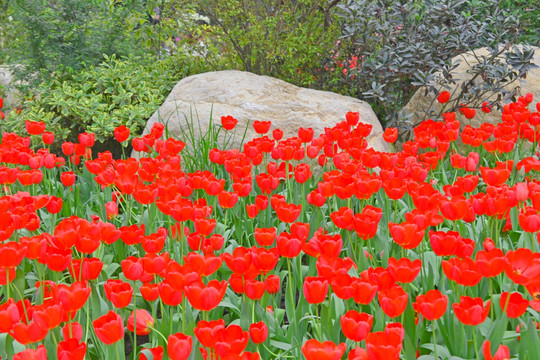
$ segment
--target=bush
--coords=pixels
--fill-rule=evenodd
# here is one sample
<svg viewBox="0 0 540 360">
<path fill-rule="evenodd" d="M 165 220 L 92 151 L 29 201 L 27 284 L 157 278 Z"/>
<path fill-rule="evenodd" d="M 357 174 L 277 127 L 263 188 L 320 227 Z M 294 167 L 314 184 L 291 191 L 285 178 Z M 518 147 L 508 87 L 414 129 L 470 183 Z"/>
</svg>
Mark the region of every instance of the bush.
<svg viewBox="0 0 540 360">
<path fill-rule="evenodd" d="M 513 14 L 521 17 L 520 36 L 519 43 L 527 43 L 531 45 L 540 45 L 540 4 L 534 0 L 507 0 L 502 2 L 503 7 Z"/>
<path fill-rule="evenodd" d="M 110 56 L 115 55 L 119 57 L 137 53 L 141 56 L 145 52 L 137 43 L 132 30 L 138 22 L 138 18 L 144 16 L 145 7 L 143 0 L 129 0 L 118 2 L 95 0 L 84 1 L 76 0 L 55 1 L 47 0 L 30 0 L 26 1 L 11 1 L 9 9 L 15 22 L 17 36 L 11 47 L 13 51 L 12 61 L 23 63 L 25 71 L 18 75 L 26 80 L 31 80 L 33 85 L 61 75 L 75 73 L 89 66 L 97 65 L 103 61 L 105 55 Z"/>
<path fill-rule="evenodd" d="M 495 48 L 497 44 L 514 43 L 519 35 L 519 18 L 505 11 L 499 1 L 490 1 L 488 5 L 474 8 L 472 1 L 462 0 L 447 0 L 443 2 L 420 1 L 368 0 L 348 0 L 339 5 L 343 22 L 343 30 L 349 47 L 341 50 L 348 55 L 347 67 L 351 67 L 347 74 L 344 86 L 351 95 L 362 98 L 370 102 L 382 123 L 388 125 L 393 125 L 397 122 L 403 123 L 406 119 L 399 112 L 419 87 L 425 85 L 431 85 L 431 90 L 436 92 L 433 74 L 438 71 L 442 72 L 446 81 L 451 82 L 452 58 L 461 53 L 477 48 L 487 46 Z M 495 65 L 499 74 L 509 73 L 502 70 L 503 65 L 495 62 L 495 49 L 492 57 L 486 58 L 488 67 Z M 505 78 L 499 76 L 499 80 L 506 82 Z"/>
<path fill-rule="evenodd" d="M 105 57 L 105 61 L 100 65 L 87 68 L 65 80 L 52 79 L 38 87 L 38 97 L 24 105 L 25 109 L 19 114 L 12 114 L 7 125 L 14 131 L 22 131 L 24 127 L 24 120 L 44 121 L 49 129 L 57 134 L 58 140 L 73 139 L 74 135 L 84 131 L 95 133 L 96 140 L 101 142 L 111 139 L 114 128 L 120 125 L 125 125 L 130 128 L 132 133 L 140 132 L 153 112 L 158 108 L 178 80 L 196 71 L 202 71 L 201 67 L 195 70 L 196 62 L 188 61 L 180 55 L 161 61 L 146 63 L 140 58 L 117 59 L 115 56 Z"/>
<path fill-rule="evenodd" d="M 193 26 L 192 16 L 183 15 L 180 19 L 190 31 L 196 39 L 199 39 L 200 53 L 219 53 L 221 62 L 229 69 L 237 69 L 282 79 L 297 85 L 315 87 L 322 81 L 321 72 L 324 62 L 331 53 L 340 36 L 339 27 L 335 13 L 336 1 L 331 2 L 319 0 L 291 0 L 279 2 L 275 4 L 253 0 L 242 1 L 234 0 L 214 1 L 202 0 L 192 1 L 180 0 L 182 4 L 209 18 L 209 24 L 198 23 Z M 212 68 L 219 68 L 214 63 Z"/>
</svg>

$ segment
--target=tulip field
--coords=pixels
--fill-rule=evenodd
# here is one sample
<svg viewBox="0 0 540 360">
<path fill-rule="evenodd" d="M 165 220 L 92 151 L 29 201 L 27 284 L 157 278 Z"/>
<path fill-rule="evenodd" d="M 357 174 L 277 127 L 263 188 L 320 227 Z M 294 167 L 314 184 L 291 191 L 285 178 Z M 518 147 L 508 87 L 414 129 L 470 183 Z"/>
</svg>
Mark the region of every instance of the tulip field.
<svg viewBox="0 0 540 360">
<path fill-rule="evenodd" d="M 261 137 L 243 143 L 240 149 L 224 149 L 220 140 L 240 124 L 229 114 L 220 114 L 200 143 L 185 143 L 169 136 L 166 126 L 157 123 L 148 134 L 136 138 L 125 125 L 114 129 L 114 137 L 124 146 L 132 144 L 139 157 L 114 159 L 110 152 L 93 153 L 94 134 L 81 133 L 77 142 L 62 142 L 60 151 L 51 151 L 55 138 L 43 122 L 26 121 L 26 133 L 18 134 L 3 130 L 0 147 L 0 359 L 155 359 L 224 359 L 391 360 L 540 359 L 540 160 L 537 146 L 540 139 L 540 104 L 529 94 L 504 107 L 500 123 L 471 127 L 466 121 L 492 111 L 488 103 L 478 109 L 464 107 L 457 113 L 445 113 L 443 121 L 426 120 L 414 129 L 414 138 L 397 146 L 398 129 L 387 128 L 383 137 L 393 152 L 378 152 L 366 145 L 371 129 L 358 114 L 343 108 L 343 119 L 320 135 L 309 128 L 300 128 L 296 137 L 284 138 L 283 131 L 263 119 L 249 123 Z M 444 92 L 437 99 L 442 103 L 449 100 Z"/>
</svg>

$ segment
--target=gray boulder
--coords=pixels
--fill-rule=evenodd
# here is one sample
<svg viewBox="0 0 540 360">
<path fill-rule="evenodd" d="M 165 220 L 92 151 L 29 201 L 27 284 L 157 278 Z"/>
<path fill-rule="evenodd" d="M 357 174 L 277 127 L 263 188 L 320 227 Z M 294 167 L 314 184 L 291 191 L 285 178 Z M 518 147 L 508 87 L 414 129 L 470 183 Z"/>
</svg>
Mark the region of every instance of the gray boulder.
<svg viewBox="0 0 540 360">
<path fill-rule="evenodd" d="M 454 100 L 461 89 L 462 84 L 466 81 L 470 80 L 472 76 L 470 71 L 474 65 L 478 64 L 478 60 L 483 56 L 487 56 L 490 54 L 487 48 L 481 48 L 457 56 L 452 59 L 452 63 L 460 62 L 456 69 L 452 71 L 453 78 L 457 83 L 451 84 L 449 88 L 439 88 L 439 91 L 447 90 L 453 95 L 450 99 L 449 104 Z M 407 105 L 402 109 L 405 113 L 412 115 L 409 119 L 413 125 L 430 118 L 430 110 L 436 114 L 440 113 L 442 106 L 436 99 L 435 93 L 431 92 L 426 93 L 426 88 L 420 88 L 413 96 Z M 535 68 L 528 72 L 525 79 L 519 79 L 507 85 L 504 89 L 510 92 L 515 92 L 517 96 L 532 93 L 535 97 L 533 102 L 540 102 L 540 68 Z M 501 111 L 493 108 L 491 113 L 485 114 L 479 108 L 480 104 L 467 104 L 471 107 L 477 107 L 475 119 L 469 120 L 465 119 L 462 115 L 458 116 L 462 123 L 477 127 L 483 122 L 498 123 L 501 118 Z M 540 48 L 534 47 L 535 52 L 532 62 L 537 65 L 540 65 Z M 482 101 L 493 101 L 497 99 L 498 93 L 488 92 Z M 475 85 L 481 85 L 483 81 L 480 75 L 475 80 Z M 447 104 L 445 109 L 449 109 Z"/>
<path fill-rule="evenodd" d="M 178 82 L 162 105 L 151 117 L 147 123 L 144 133 L 148 133 L 154 123 L 159 122 L 165 124 L 169 132 L 185 141 L 183 134 L 188 132 L 188 123 L 193 119 L 195 134 L 199 136 L 199 125 L 204 135 L 208 129 L 211 116 L 213 124 L 221 124 L 221 116 L 231 115 L 238 120 L 238 126 L 226 136 L 234 137 L 227 148 L 238 148 L 247 125 L 249 123 L 244 143 L 258 136 L 253 129 L 252 124 L 255 120 L 272 122 L 269 137 L 272 130 L 278 128 L 284 131 L 284 138 L 297 135 L 299 127 L 313 127 L 316 136 L 324 132 L 324 127 L 331 127 L 344 119 L 348 111 L 360 112 L 360 121 L 374 125 L 367 144 L 380 151 L 388 151 L 389 147 L 382 138 L 383 129 L 374 112 L 367 103 L 354 98 L 340 95 L 332 92 L 320 91 L 298 87 L 281 80 L 240 71 L 220 71 L 204 73 L 188 77 Z M 186 146 L 191 146 L 188 140 Z M 222 137 L 220 144 L 224 141 Z"/>
<path fill-rule="evenodd" d="M 0 65 L 0 97 L 2 97 L 4 102 L 4 106 L 2 110 L 6 114 L 10 112 L 15 106 L 20 105 L 19 100 L 20 94 L 14 88 L 15 83 L 13 73 L 13 67 L 5 65 Z M 19 64 L 14 66 L 20 66 Z"/>
</svg>

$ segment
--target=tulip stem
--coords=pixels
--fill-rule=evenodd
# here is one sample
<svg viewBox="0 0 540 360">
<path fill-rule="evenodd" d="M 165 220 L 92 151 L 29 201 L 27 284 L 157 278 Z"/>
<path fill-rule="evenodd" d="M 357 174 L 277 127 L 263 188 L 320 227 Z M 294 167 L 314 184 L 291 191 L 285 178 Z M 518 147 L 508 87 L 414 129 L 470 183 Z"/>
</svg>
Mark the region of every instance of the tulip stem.
<svg viewBox="0 0 540 360">
<path fill-rule="evenodd" d="M 285 356 L 281 354 L 276 354 L 274 353 L 263 343 L 264 348 L 272 355 L 277 358 L 279 357 L 280 358 L 295 358 L 295 356 Z M 288 351 L 290 351 L 289 349 Z"/>
<path fill-rule="evenodd" d="M 54 331 L 52 331 L 50 332 L 55 346 L 56 347 L 58 346 L 58 342 L 54 333 Z"/>
<path fill-rule="evenodd" d="M 183 304 L 181 304 L 182 314 L 182 327 L 183 333 L 186 333 L 186 327 L 185 329 L 186 321 L 186 308 L 187 304 L 185 303 Z"/>
<path fill-rule="evenodd" d="M 432 322 L 432 333 L 433 339 L 434 351 L 435 359 L 438 360 L 439 360 L 437 353 L 437 346 L 436 329 L 436 324 L 435 320 L 433 321 Z"/>
<path fill-rule="evenodd" d="M 292 309 L 292 318 L 287 320 L 289 320 L 289 325 L 295 324 L 294 328 L 296 331 L 296 305 L 293 286 L 293 279 L 291 267 L 291 259 L 287 257 L 288 277 L 288 283 L 290 291 L 289 290 Z"/>
<path fill-rule="evenodd" d="M 137 297 L 133 296 L 133 302 L 134 306 L 133 315 L 133 328 L 134 326 L 133 333 L 133 351 L 132 349 L 133 355 L 133 359 L 136 360 L 137 360 L 137 350 L 136 352 L 137 345 L 137 341 L 136 334 L 137 330 L 136 315 L 136 298 Z M 134 282 L 134 288 L 135 286 L 135 280 Z"/>
<path fill-rule="evenodd" d="M 492 303 L 496 303 L 494 301 L 493 282 L 493 281 L 491 277 L 489 278 L 490 292 Z M 491 319 L 494 320 L 494 308 L 490 303 L 490 307 Z"/>
<path fill-rule="evenodd" d="M 472 329 L 473 333 L 473 341 L 476 357 L 479 360 L 481 360 L 480 359 L 477 346 L 476 333 L 474 326 Z"/>
<path fill-rule="evenodd" d="M 115 349 L 116 355 L 118 360 L 121 360 L 118 348 L 118 343 L 119 343 L 118 341 L 115 345 Z"/>
<path fill-rule="evenodd" d="M 153 329 L 152 327 L 152 331 L 156 333 L 161 336 L 161 337 L 165 342 L 166 345 L 168 342 L 167 338 L 165 338 L 165 336 L 159 331 L 154 327 Z"/>
<path fill-rule="evenodd" d="M 10 299 L 10 290 L 9 273 L 9 268 L 6 268 L 6 283 L 7 295 L 7 299 Z M 44 286 L 43 283 L 42 286 Z M 22 298 L 21 300 L 23 300 Z"/>
<path fill-rule="evenodd" d="M 252 318 L 252 323 L 255 323 L 255 306 L 256 302 L 254 299 L 252 302 L 251 314 Z"/>
<path fill-rule="evenodd" d="M 321 342 L 323 341 L 322 330 L 322 323 L 321 319 L 319 315 L 319 308 L 316 304 L 315 306 L 315 309 L 316 317 L 318 321 L 318 327 L 319 341 Z"/>
</svg>

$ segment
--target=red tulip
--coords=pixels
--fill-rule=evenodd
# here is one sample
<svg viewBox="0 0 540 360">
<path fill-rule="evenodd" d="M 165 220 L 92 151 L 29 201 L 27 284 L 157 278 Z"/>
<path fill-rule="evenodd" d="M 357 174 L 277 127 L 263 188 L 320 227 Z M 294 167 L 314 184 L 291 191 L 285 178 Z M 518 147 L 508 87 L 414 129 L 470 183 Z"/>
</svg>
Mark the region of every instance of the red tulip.
<svg viewBox="0 0 540 360">
<path fill-rule="evenodd" d="M 392 237 L 397 244 L 406 249 L 414 249 L 419 245 L 423 238 L 425 234 L 424 230 L 419 228 L 415 223 L 410 223 L 406 222 L 401 224 L 396 224 L 389 222 L 388 226 Z"/>
<path fill-rule="evenodd" d="M 244 273 L 249 270 L 252 264 L 252 257 L 253 257 L 251 249 L 248 249 L 244 247 L 236 247 L 233 251 L 232 255 L 228 253 L 223 254 L 223 259 L 227 265 L 234 273 L 238 273 L 240 274 Z"/>
<path fill-rule="evenodd" d="M 481 250 L 477 252 L 476 257 L 476 262 L 479 271 L 483 277 L 494 277 L 498 275 L 506 269 L 507 263 L 504 254 L 502 250 L 497 248 L 492 249 L 488 251 Z M 495 246 L 488 243 L 487 247 L 491 248 L 491 246 Z"/>
<path fill-rule="evenodd" d="M 72 339 L 65 340 L 58 343 L 57 350 L 57 355 L 59 360 L 83 360 L 86 354 L 87 347 L 86 343 L 82 342 L 74 338 L 70 338 Z"/>
<path fill-rule="evenodd" d="M 442 262 L 442 267 L 445 275 L 451 280 L 456 282 L 461 285 L 468 286 L 475 286 L 479 283 L 482 278 L 481 274 L 476 263 L 470 258 L 466 258 L 462 259 L 458 258 L 452 258 L 448 261 L 444 260 Z"/>
<path fill-rule="evenodd" d="M 133 296 L 133 289 L 131 285 L 119 279 L 110 279 L 104 284 L 105 294 L 107 298 L 115 307 L 120 308 L 124 308 L 130 304 Z"/>
<path fill-rule="evenodd" d="M 482 347 L 484 358 L 486 360 L 506 360 L 510 359 L 510 352 L 508 347 L 504 345 L 500 345 L 496 352 L 494 356 L 491 355 L 491 344 L 489 340 L 485 340 L 482 346 Z"/>
<path fill-rule="evenodd" d="M 74 282 L 69 286 L 62 284 L 58 285 L 54 292 L 56 293 L 56 297 L 59 303 L 62 304 L 65 313 L 73 313 L 77 311 L 82 308 L 85 304 L 91 292 L 91 288 L 87 286 L 86 282 Z"/>
<path fill-rule="evenodd" d="M 360 347 L 355 347 L 357 348 L 353 348 L 349 353 L 347 359 L 350 360 L 369 360 L 369 355 L 367 351 Z"/>
<path fill-rule="evenodd" d="M 17 267 L 21 262 L 24 258 L 27 250 L 26 246 L 23 245 L 18 242 L 12 242 L 5 243 L 0 243 L 0 267 L 10 268 Z"/>
<path fill-rule="evenodd" d="M 310 128 L 304 128 L 300 127 L 298 130 L 298 136 L 301 140 L 304 143 L 308 143 L 312 141 L 313 140 L 314 132 L 313 128 L 309 127 Z"/>
<path fill-rule="evenodd" d="M 184 288 L 185 293 L 190 303 L 195 309 L 203 311 L 210 311 L 219 305 L 225 294 L 228 285 L 227 281 L 223 280 L 221 282 L 217 280 L 211 280 L 206 286 L 200 281 L 191 283 Z"/>
<path fill-rule="evenodd" d="M 144 271 L 141 259 L 131 256 L 121 261 L 122 272 L 127 279 L 133 281 L 139 280 L 143 274 Z"/>
<path fill-rule="evenodd" d="M 277 247 L 281 256 L 289 258 L 293 258 L 299 255 L 302 249 L 304 242 L 292 235 L 283 231 L 277 238 Z"/>
<path fill-rule="evenodd" d="M 536 280 L 540 275 L 540 254 L 534 253 L 529 249 L 525 248 L 519 248 L 514 251 L 508 251 L 505 255 L 507 262 L 505 270 L 506 275 L 515 283 L 521 285 L 526 285 Z"/>
<path fill-rule="evenodd" d="M 113 133 L 114 133 L 115 138 L 118 142 L 122 142 L 126 141 L 129 137 L 130 133 L 130 129 L 128 128 L 124 125 L 121 125 L 116 128 L 115 128 Z"/>
<path fill-rule="evenodd" d="M 373 322 L 373 316 L 369 314 L 364 313 L 360 313 L 354 310 L 350 310 L 341 317 L 341 327 L 344 335 L 350 340 L 359 342 L 363 340 L 368 334 L 371 330 Z"/>
<path fill-rule="evenodd" d="M 39 135 L 43 133 L 46 127 L 45 123 L 41 121 L 35 122 L 27 120 L 26 121 L 25 125 L 27 130 L 30 135 Z"/>
<path fill-rule="evenodd" d="M 398 134 L 398 129 L 396 128 L 386 128 L 383 134 L 383 139 L 388 143 L 393 143 L 397 140 Z"/>
<path fill-rule="evenodd" d="M 378 287 L 373 283 L 365 280 L 357 279 L 352 284 L 352 295 L 355 302 L 359 304 L 366 305 L 370 303 L 376 295 Z"/>
<path fill-rule="evenodd" d="M 57 303 L 45 302 L 44 304 L 35 306 L 33 308 L 32 320 L 39 326 L 44 329 L 50 330 L 55 328 L 59 326 L 62 321 L 62 315 L 63 309 L 61 305 Z"/>
<path fill-rule="evenodd" d="M 36 350 L 32 349 L 27 349 L 21 352 L 17 353 L 13 355 L 13 360 L 47 360 L 47 351 L 44 345 L 39 345 Z"/>
<path fill-rule="evenodd" d="M 280 283 L 280 277 L 277 275 L 269 275 L 265 280 L 265 285 L 266 291 L 270 294 L 274 294 L 281 290 Z"/>
<path fill-rule="evenodd" d="M 450 256 L 455 255 L 456 250 L 459 243 L 461 239 L 459 232 L 455 231 L 447 231 L 449 232 L 439 231 L 436 232 L 432 230 L 429 233 L 429 238 L 432 248 L 436 255 L 441 256 Z"/>
<path fill-rule="evenodd" d="M 127 325 L 127 329 L 132 332 L 136 331 L 136 335 L 146 335 L 150 333 L 154 325 L 154 320 L 151 314 L 147 311 L 143 309 L 136 309 L 128 318 Z"/>
<path fill-rule="evenodd" d="M 224 191 L 223 191 L 218 194 L 218 199 L 219 203 L 222 208 L 233 208 L 237 202 L 239 197 L 236 193 L 232 193 Z"/>
<path fill-rule="evenodd" d="M 523 297 L 520 293 L 516 292 L 510 294 L 507 292 L 501 293 L 500 302 L 500 306 L 504 313 L 505 311 L 509 318 L 517 318 L 524 314 L 529 305 L 529 301 Z"/>
<path fill-rule="evenodd" d="M 438 319 L 443 316 L 446 311 L 448 303 L 448 297 L 444 295 L 438 290 L 430 290 L 424 295 L 419 295 L 416 297 L 416 301 L 413 305 L 414 309 L 422 314 L 422 316 L 428 320 L 433 321 Z"/>
<path fill-rule="evenodd" d="M 362 211 L 363 212 L 355 214 L 353 221 L 353 225 L 355 230 L 358 237 L 364 240 L 370 239 L 374 237 L 377 231 L 378 225 L 382 217 L 382 210 L 369 205 L 365 206 Z"/>
<path fill-rule="evenodd" d="M 261 272 L 265 275 L 269 272 L 274 269 L 277 264 L 279 260 L 279 250 L 276 248 L 269 249 L 261 248 L 253 248 L 252 255 L 253 253 L 253 264 L 257 270 Z"/>
<path fill-rule="evenodd" d="M 279 220 L 283 222 L 289 223 L 293 223 L 299 217 L 302 207 L 302 205 L 289 204 L 284 201 L 279 203 L 278 203 L 274 209 Z"/>
<path fill-rule="evenodd" d="M 277 141 L 281 140 L 283 137 L 283 131 L 280 129 L 274 129 L 272 133 L 273 138 Z"/>
<path fill-rule="evenodd" d="M 487 185 L 494 186 L 499 186 L 503 184 L 507 181 L 511 174 L 511 170 L 504 168 L 494 168 L 494 169 L 486 167 L 480 167 L 481 175 Z"/>
<path fill-rule="evenodd" d="M 20 343 L 24 345 L 28 345 L 28 344 L 42 341 L 47 335 L 49 329 L 40 327 L 35 321 L 30 321 L 29 323 L 21 322 L 14 324 L 9 334 L 16 340 Z"/>
<path fill-rule="evenodd" d="M 184 334 L 179 332 L 173 335 L 169 335 L 168 339 L 167 348 L 167 354 L 171 360 L 187 360 L 190 355 L 192 350 L 193 338 Z"/>
<path fill-rule="evenodd" d="M 197 338 L 202 345 L 209 348 L 214 348 L 215 343 L 217 339 L 216 338 L 216 333 L 220 330 L 225 328 L 225 323 L 223 319 L 211 321 L 210 322 L 204 321 L 199 321 L 194 329 L 194 332 Z"/>
<path fill-rule="evenodd" d="M 346 118 L 347 123 L 351 126 L 355 126 L 358 124 L 359 120 L 359 112 L 347 112 L 345 116 Z"/>
<path fill-rule="evenodd" d="M 253 128 L 254 128 L 256 133 L 259 134 L 264 134 L 268 132 L 271 126 L 271 121 L 261 121 L 255 120 L 253 124 Z"/>
<path fill-rule="evenodd" d="M 317 257 L 321 255 L 325 255 L 331 258 L 338 257 L 342 249 L 343 245 L 343 241 L 340 234 L 330 235 L 324 233 L 321 227 L 314 235 L 303 247 L 303 251 L 310 256 Z"/>
<path fill-rule="evenodd" d="M 176 289 L 170 282 L 166 281 L 162 281 L 158 286 L 159 291 L 159 295 L 161 299 L 166 305 L 173 306 L 177 306 L 182 302 L 183 298 L 183 291 Z"/>
<path fill-rule="evenodd" d="M 140 292 L 142 297 L 147 301 L 152 302 L 158 299 L 160 295 L 158 284 L 154 284 L 146 283 L 140 287 Z"/>
<path fill-rule="evenodd" d="M 407 305 L 408 299 L 408 294 L 404 291 L 402 287 L 398 285 L 394 285 L 394 286 L 387 290 L 378 292 L 378 299 L 382 309 L 384 313 L 388 316 L 392 318 L 400 316 L 404 311 Z"/>
<path fill-rule="evenodd" d="M 403 197 L 407 191 L 407 186 L 406 188 L 407 183 L 404 179 L 397 177 L 391 179 L 383 181 L 382 185 L 383 189 L 388 197 L 393 200 L 397 200 Z"/>
<path fill-rule="evenodd" d="M 228 327 L 220 329 L 216 331 L 216 335 L 215 350 L 218 355 L 223 357 L 227 356 L 231 356 L 238 355 L 245 349 L 248 343 L 249 339 L 249 335 L 247 331 L 243 331 L 239 325 L 229 325 Z"/>
<path fill-rule="evenodd" d="M 343 229 L 352 230 L 353 226 L 354 215 L 352 209 L 348 207 L 343 207 L 336 211 L 330 214 L 330 217 L 332 221 L 338 228 Z"/>
<path fill-rule="evenodd" d="M 322 303 L 325 299 L 327 295 L 328 291 L 328 280 L 321 277 L 309 277 L 309 276 L 304 279 L 303 290 L 304 296 L 307 302 L 311 304 L 318 304 Z"/>
<path fill-rule="evenodd" d="M 83 334 L 83 329 L 81 324 L 76 321 L 71 321 L 73 322 L 68 322 L 62 329 L 62 333 L 65 340 L 74 339 L 75 339 L 79 342 L 81 341 Z"/>
<path fill-rule="evenodd" d="M 112 310 L 106 314 L 93 321 L 94 330 L 99 340 L 108 345 L 113 344 L 120 340 L 124 337 L 124 324 L 121 317 Z"/>
<path fill-rule="evenodd" d="M 471 119 L 474 118 L 476 112 L 475 109 L 472 109 L 466 106 L 462 106 L 459 110 L 459 112 L 463 114 L 467 119 Z"/>
<path fill-rule="evenodd" d="M 93 146 L 95 142 L 95 134 L 91 133 L 89 133 L 83 132 L 85 133 L 80 133 L 78 136 L 79 143 L 83 146 L 87 148 Z"/>
<path fill-rule="evenodd" d="M 253 343 L 258 344 L 265 342 L 268 336 L 268 328 L 264 322 L 260 321 L 261 322 L 251 324 L 249 328 L 249 331 L 250 337 Z"/>
<path fill-rule="evenodd" d="M 226 130 L 231 130 L 235 128 L 238 122 L 236 119 L 229 115 L 230 116 L 223 116 L 221 117 L 221 121 L 222 127 Z"/>
<path fill-rule="evenodd" d="M 99 274 L 100 274 L 104 264 L 99 258 L 83 258 L 81 259 L 72 259 L 71 264 L 68 269 L 71 275 L 75 280 L 80 281 L 94 280 L 98 278 Z"/>
<path fill-rule="evenodd" d="M 408 258 L 405 257 L 398 260 L 392 257 L 388 259 L 389 269 L 394 277 L 396 282 L 405 283 L 409 283 L 413 281 L 417 277 L 421 270 L 422 264 L 421 260 L 419 259 L 412 261 Z"/>
<path fill-rule="evenodd" d="M 276 238 L 276 229 L 277 228 L 274 227 L 270 228 L 255 228 L 254 233 L 254 235 L 255 239 L 260 246 L 271 246 L 274 242 Z"/>
<path fill-rule="evenodd" d="M 158 347 L 150 348 L 143 348 L 143 350 L 147 350 L 151 353 L 153 360 L 162 360 L 163 358 L 163 351 L 164 351 L 162 346 L 156 346 Z M 148 359 L 144 353 L 143 351 L 140 356 L 140 360 L 148 360 Z"/>
<path fill-rule="evenodd" d="M 60 178 L 63 185 L 67 187 L 72 186 L 75 182 L 75 175 L 72 171 L 69 171 L 61 173 Z"/>
<path fill-rule="evenodd" d="M 346 350 L 346 343 L 341 343 L 338 345 L 330 341 L 326 341 L 322 343 L 314 339 L 309 339 L 302 347 L 302 352 L 306 359 L 307 360 L 340 360 L 344 354 Z"/>
<path fill-rule="evenodd" d="M 8 299 L 8 301 L 0 305 L 0 333 L 5 333 L 9 332 L 14 324 L 20 320 L 20 316 L 18 308 L 13 299 Z"/>
<path fill-rule="evenodd" d="M 466 325 L 478 325 L 484 322 L 489 312 L 491 302 L 489 300 L 485 305 L 481 298 L 473 298 L 466 296 L 461 296 L 459 303 L 453 303 L 453 309 L 455 314 L 459 321 Z"/>
<path fill-rule="evenodd" d="M 385 332 L 376 332 L 368 334 L 366 338 L 366 347 L 370 360 L 398 360 L 402 347 L 402 338 L 395 332 Z"/>
<path fill-rule="evenodd" d="M 451 94 L 447 91 L 443 91 L 438 95 L 437 99 L 439 103 L 443 104 L 449 101 Z"/>
</svg>

